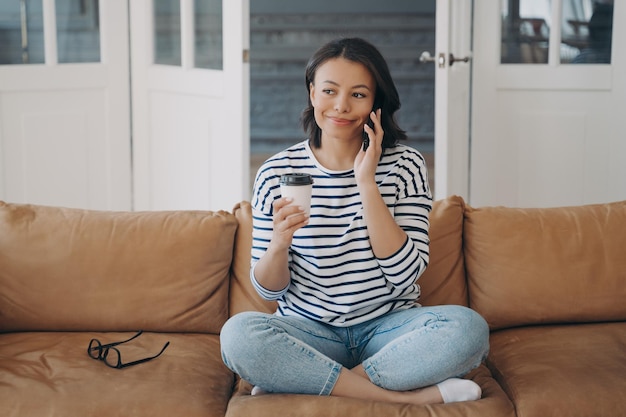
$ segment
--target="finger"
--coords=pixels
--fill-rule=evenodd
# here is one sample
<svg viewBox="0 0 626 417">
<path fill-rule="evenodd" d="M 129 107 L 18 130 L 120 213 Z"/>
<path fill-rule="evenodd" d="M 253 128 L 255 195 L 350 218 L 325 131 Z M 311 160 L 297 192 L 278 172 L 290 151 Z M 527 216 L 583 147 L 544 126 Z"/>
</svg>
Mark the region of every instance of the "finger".
<svg viewBox="0 0 626 417">
<path fill-rule="evenodd" d="M 369 137 L 370 141 L 370 145 L 374 145 L 374 148 L 378 147 L 382 143 L 382 139 L 384 134 L 382 127 L 380 116 L 382 111 L 379 109 L 370 113 L 370 119 L 372 120 L 373 128 L 367 125 L 366 124 L 364 128 Z"/>
<path fill-rule="evenodd" d="M 375 109 L 377 110 L 372 110 L 369 115 L 369 117 L 371 120 L 375 128 L 380 125 L 380 109 Z"/>
<path fill-rule="evenodd" d="M 287 206 L 293 202 L 293 198 L 284 197 L 283 197 L 276 199 L 273 203 L 274 214 L 275 213 L 276 213 L 282 209 L 282 208 Z"/>
<path fill-rule="evenodd" d="M 376 140 L 375 133 L 374 129 L 369 126 L 370 125 L 365 124 L 364 127 L 364 131 L 367 137 L 367 139 L 363 144 L 362 149 L 365 153 L 366 152 L 368 151 L 370 147 L 375 147 L 377 143 Z"/>
<path fill-rule="evenodd" d="M 290 215 L 284 220 L 288 228 L 289 229 L 294 231 L 302 227 L 308 223 L 309 217 L 303 210 L 302 212 Z"/>
<path fill-rule="evenodd" d="M 276 228 L 287 229 L 293 226 L 293 222 L 291 220 L 292 217 L 306 214 L 303 208 L 295 205 L 290 204 L 280 208 L 280 210 L 276 211 L 274 215 L 273 221 Z"/>
<path fill-rule="evenodd" d="M 375 112 L 372 112 L 374 116 L 372 119 L 373 120 L 376 131 L 381 131 L 382 133 L 382 121 L 381 117 L 382 113 L 382 109 L 378 108 Z"/>
<path fill-rule="evenodd" d="M 384 132 L 382 124 L 382 109 L 378 108 L 376 112 L 376 122 L 375 127 L 376 125 L 376 130 L 380 138 L 381 142 L 384 135 Z"/>
<path fill-rule="evenodd" d="M 291 214 L 282 220 L 276 225 L 275 230 L 279 231 L 279 233 L 286 233 L 292 236 L 295 231 L 308 224 L 309 216 L 303 211 Z"/>
<path fill-rule="evenodd" d="M 281 208 L 280 213 L 281 217 L 285 218 L 298 214 L 306 213 L 303 207 L 291 204 L 288 205 Z"/>
</svg>

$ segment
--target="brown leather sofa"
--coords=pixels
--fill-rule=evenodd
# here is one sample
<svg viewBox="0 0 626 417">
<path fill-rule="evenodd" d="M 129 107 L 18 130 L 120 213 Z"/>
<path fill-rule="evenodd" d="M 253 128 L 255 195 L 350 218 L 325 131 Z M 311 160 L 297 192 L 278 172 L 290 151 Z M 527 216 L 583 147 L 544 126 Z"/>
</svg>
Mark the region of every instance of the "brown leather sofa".
<svg viewBox="0 0 626 417">
<path fill-rule="evenodd" d="M 457 196 L 436 202 L 431 217 L 431 264 L 422 279 L 422 304 L 452 303 L 470 306 L 484 316 L 492 328 L 491 351 L 486 363 L 465 377 L 475 380 L 484 390 L 480 401 L 423 407 L 339 398 L 298 395 L 250 396 L 250 385 L 238 379 L 222 363 L 219 348 L 219 330 L 229 315 L 248 310 L 273 311 L 273 304 L 258 299 L 248 280 L 251 224 L 250 205 L 242 201 L 232 212 L 110 212 L 0 203 L 0 417 L 73 416 L 282 416 L 448 416 L 626 416 L 626 202 L 552 209 L 470 208 Z M 128 339 L 142 329 L 143 334 L 117 347 L 124 365 L 156 354 L 170 341 L 162 356 L 141 364 L 117 369 L 87 355 L 92 338 L 105 344 Z"/>
</svg>

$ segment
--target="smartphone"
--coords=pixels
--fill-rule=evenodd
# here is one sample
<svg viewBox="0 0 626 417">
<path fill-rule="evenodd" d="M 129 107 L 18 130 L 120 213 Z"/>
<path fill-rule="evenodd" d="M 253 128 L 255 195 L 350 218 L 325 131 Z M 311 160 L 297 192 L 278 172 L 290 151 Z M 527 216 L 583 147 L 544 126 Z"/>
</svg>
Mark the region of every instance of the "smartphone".
<svg viewBox="0 0 626 417">
<path fill-rule="evenodd" d="M 362 137 L 363 139 L 363 151 L 366 151 L 369 146 L 369 136 L 365 129 L 364 128 Z M 374 126 L 372 120 L 368 116 L 368 120 L 367 124 L 371 129 Z"/>
</svg>

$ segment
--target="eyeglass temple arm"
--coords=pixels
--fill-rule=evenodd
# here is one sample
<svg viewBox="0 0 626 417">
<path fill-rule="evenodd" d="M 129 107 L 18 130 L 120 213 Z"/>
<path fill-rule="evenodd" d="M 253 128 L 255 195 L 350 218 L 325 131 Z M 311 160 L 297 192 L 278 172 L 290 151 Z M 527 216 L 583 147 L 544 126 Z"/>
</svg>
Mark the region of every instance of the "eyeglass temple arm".
<svg viewBox="0 0 626 417">
<path fill-rule="evenodd" d="M 123 341 L 115 342 L 107 344 L 102 344 L 98 347 L 92 347 L 91 349 L 93 350 L 104 349 L 112 347 L 129 342 L 138 337 L 143 333 L 143 330 L 139 330 L 135 335 L 128 339 Z"/>
<path fill-rule="evenodd" d="M 121 368 L 135 365 L 147 362 L 160 356 L 166 349 L 169 345 L 170 343 L 168 340 L 159 353 L 151 357 L 149 357 L 135 361 L 125 364 L 121 365 Z"/>
</svg>

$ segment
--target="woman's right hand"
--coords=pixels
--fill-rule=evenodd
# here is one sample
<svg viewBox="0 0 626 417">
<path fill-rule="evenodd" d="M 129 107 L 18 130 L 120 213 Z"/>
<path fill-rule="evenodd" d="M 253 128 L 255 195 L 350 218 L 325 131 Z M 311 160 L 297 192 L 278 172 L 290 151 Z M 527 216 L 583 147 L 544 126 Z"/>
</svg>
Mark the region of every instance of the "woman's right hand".
<svg viewBox="0 0 626 417">
<path fill-rule="evenodd" d="M 295 231 L 306 225 L 308 222 L 309 217 L 303 209 L 297 206 L 291 205 L 292 199 L 280 198 L 273 203 L 273 234 L 269 245 L 265 253 L 256 264 L 254 270 L 254 275 L 259 284 L 265 288 L 272 291 L 279 291 L 285 288 L 290 283 L 289 257 L 288 250 L 291 244 Z"/>
<path fill-rule="evenodd" d="M 303 208 L 291 204 L 293 200 L 289 198 L 278 198 L 273 204 L 273 233 L 270 246 L 274 246 L 275 250 L 288 249 L 291 244 L 295 231 L 307 225 L 309 220 L 309 217 Z"/>
</svg>

